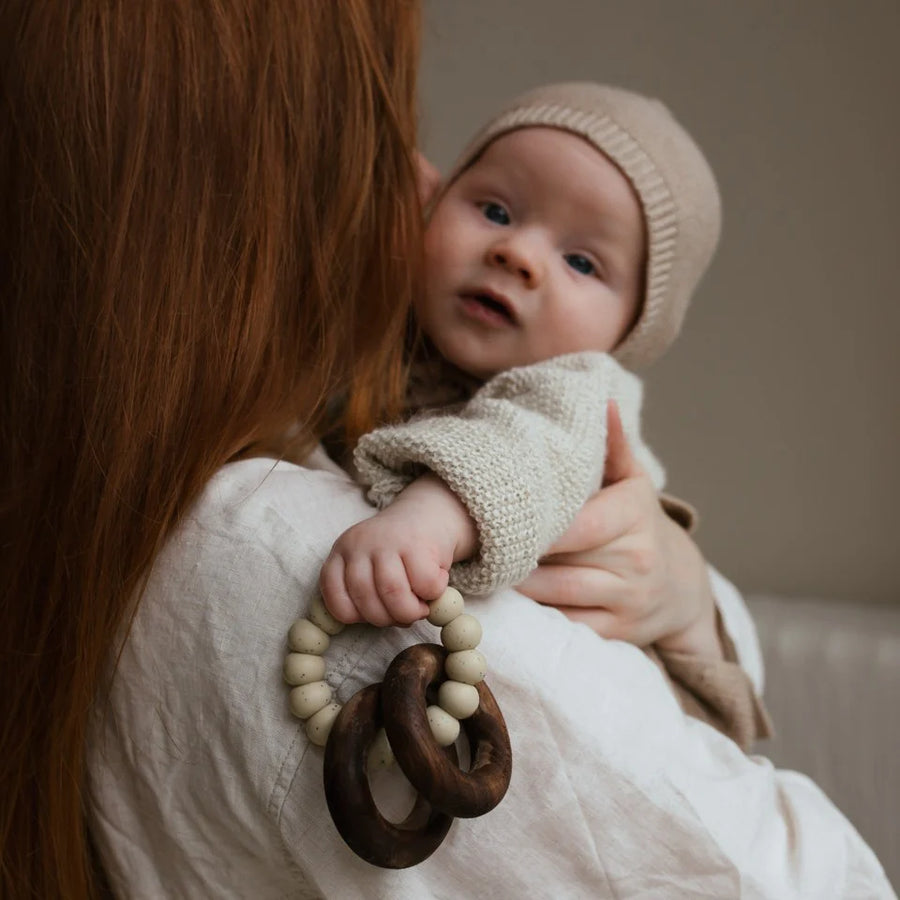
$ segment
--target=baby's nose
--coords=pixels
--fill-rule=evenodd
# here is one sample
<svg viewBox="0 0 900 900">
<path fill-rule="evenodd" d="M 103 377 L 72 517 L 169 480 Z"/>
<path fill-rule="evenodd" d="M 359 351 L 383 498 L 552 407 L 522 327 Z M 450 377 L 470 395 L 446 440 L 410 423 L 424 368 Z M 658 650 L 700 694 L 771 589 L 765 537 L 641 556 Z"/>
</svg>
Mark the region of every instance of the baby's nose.
<svg viewBox="0 0 900 900">
<path fill-rule="evenodd" d="M 495 248 L 489 251 L 488 257 L 491 264 L 503 268 L 522 279 L 527 286 L 533 286 L 537 283 L 538 277 L 537 267 L 522 254 L 507 248 L 500 249 Z"/>
</svg>

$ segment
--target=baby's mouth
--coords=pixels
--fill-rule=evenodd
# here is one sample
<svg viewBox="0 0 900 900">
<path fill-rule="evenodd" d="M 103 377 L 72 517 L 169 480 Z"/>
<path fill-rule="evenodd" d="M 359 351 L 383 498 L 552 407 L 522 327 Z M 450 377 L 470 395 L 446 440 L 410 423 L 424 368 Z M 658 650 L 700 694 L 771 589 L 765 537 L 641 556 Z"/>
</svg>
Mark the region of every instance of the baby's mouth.
<svg viewBox="0 0 900 900">
<path fill-rule="evenodd" d="M 460 296 L 465 300 L 468 300 L 481 306 L 485 309 L 513 324 L 518 324 L 510 303 L 506 298 L 491 292 L 476 290 L 463 292 Z"/>
</svg>

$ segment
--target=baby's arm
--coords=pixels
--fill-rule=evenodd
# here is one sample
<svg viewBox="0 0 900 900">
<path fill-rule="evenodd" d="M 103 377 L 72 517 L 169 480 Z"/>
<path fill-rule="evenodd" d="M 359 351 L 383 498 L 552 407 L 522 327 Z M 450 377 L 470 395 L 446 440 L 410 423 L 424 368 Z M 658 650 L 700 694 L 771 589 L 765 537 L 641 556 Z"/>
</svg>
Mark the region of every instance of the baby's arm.
<svg viewBox="0 0 900 900">
<path fill-rule="evenodd" d="M 413 480 L 384 510 L 348 529 L 335 543 L 321 573 L 320 582 L 325 604 L 330 613 L 342 623 L 363 621 L 379 626 L 409 624 L 428 615 L 428 607 L 422 600 L 434 600 L 447 588 L 451 563 L 470 557 L 476 548 L 477 527 L 462 502 L 442 481 L 431 473 Z"/>
<path fill-rule="evenodd" d="M 518 581 L 537 564 L 539 555 L 566 527 L 586 496 L 600 484 L 605 440 L 604 398 L 615 395 L 638 413 L 641 384 L 605 354 L 576 354 L 505 372 L 486 383 L 463 407 L 439 408 L 399 425 L 382 428 L 362 438 L 354 456 L 360 479 L 370 487 L 369 497 L 383 512 L 349 530 L 339 538 L 323 569 L 321 584 L 327 609 L 343 622 L 366 621 L 376 625 L 407 624 L 427 614 L 423 601 L 437 597 L 447 585 L 452 563 L 455 586 L 475 594 Z"/>
<path fill-rule="evenodd" d="M 426 413 L 400 425 L 380 429 L 362 438 L 353 457 L 362 482 L 369 486 L 369 498 L 380 508 L 386 507 L 412 481 L 426 471 L 436 474 L 462 502 L 476 524 L 478 538 L 475 553 L 453 566 L 452 581 L 463 593 L 482 594 L 523 580 L 550 546 L 567 528 L 588 497 L 598 488 L 603 474 L 606 440 L 606 403 L 611 398 L 619 402 L 629 439 L 639 443 L 637 424 L 641 383 L 605 354 L 583 352 L 503 372 L 482 386 L 466 404 L 451 414 L 441 411 Z"/>
</svg>

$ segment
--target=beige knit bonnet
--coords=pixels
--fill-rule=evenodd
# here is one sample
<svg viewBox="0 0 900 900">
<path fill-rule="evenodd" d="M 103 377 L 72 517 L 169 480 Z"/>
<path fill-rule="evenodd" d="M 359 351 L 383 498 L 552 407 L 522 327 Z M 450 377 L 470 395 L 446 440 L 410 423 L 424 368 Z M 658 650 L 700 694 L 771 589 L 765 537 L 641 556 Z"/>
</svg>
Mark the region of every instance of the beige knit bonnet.
<svg viewBox="0 0 900 900">
<path fill-rule="evenodd" d="M 661 102 L 623 89 L 584 82 L 554 84 L 538 88 L 517 97 L 473 138 L 454 165 L 448 184 L 473 163 L 491 141 L 513 130 L 537 126 L 558 128 L 585 138 L 616 164 L 633 185 L 644 213 L 648 244 L 644 297 L 637 323 L 611 354 L 630 369 L 649 365 L 664 353 L 678 334 L 693 290 L 708 266 L 719 238 L 721 219 L 720 197 L 712 171 L 697 145 Z"/>
</svg>

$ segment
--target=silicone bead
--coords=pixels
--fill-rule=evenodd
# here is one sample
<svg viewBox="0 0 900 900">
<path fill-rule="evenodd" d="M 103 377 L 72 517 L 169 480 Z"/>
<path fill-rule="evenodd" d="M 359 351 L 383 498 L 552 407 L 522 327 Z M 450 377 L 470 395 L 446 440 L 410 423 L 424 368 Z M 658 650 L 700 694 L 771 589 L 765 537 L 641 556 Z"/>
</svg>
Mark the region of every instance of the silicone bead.
<svg viewBox="0 0 900 900">
<path fill-rule="evenodd" d="M 289 701 L 291 712 L 296 716 L 303 719 L 308 718 L 326 706 L 332 699 L 332 689 L 325 681 L 318 681 L 296 687 L 291 690 Z"/>
<path fill-rule="evenodd" d="M 329 635 L 335 635 L 339 633 L 344 629 L 345 625 L 334 618 L 325 607 L 323 598 L 318 593 L 311 602 L 308 615 L 308 619 Z"/>
<path fill-rule="evenodd" d="M 368 751 L 367 764 L 369 771 L 388 768 L 394 763 L 394 755 L 387 738 L 384 728 L 380 728 L 377 733 Z"/>
<path fill-rule="evenodd" d="M 294 622 L 289 631 L 288 640 L 291 649 L 298 652 L 320 655 L 326 651 L 330 643 L 330 638 L 323 630 L 307 619 L 301 618 Z"/>
<path fill-rule="evenodd" d="M 306 726 L 306 732 L 309 739 L 315 745 L 324 747 L 326 743 L 333 724 L 341 709 L 341 704 L 332 701 L 313 714 L 308 720 Z"/>
<path fill-rule="evenodd" d="M 482 635 L 482 626 L 474 616 L 463 613 L 442 627 L 441 634 L 441 640 L 446 649 L 451 652 L 475 649 L 481 641 Z"/>
<path fill-rule="evenodd" d="M 453 743 L 459 735 L 460 729 L 459 721 L 440 707 L 432 705 L 427 707 L 426 713 L 431 731 L 437 743 L 441 746 L 447 746 Z"/>
<path fill-rule="evenodd" d="M 479 705 L 479 696 L 477 688 L 473 685 L 451 680 L 447 680 L 441 684 L 438 693 L 438 705 L 456 719 L 465 719 L 472 715 L 477 709 Z"/>
<path fill-rule="evenodd" d="M 464 601 L 462 595 L 454 588 L 448 587 L 440 597 L 428 604 L 431 611 L 426 619 L 432 624 L 438 626 L 444 626 L 462 613 L 464 608 Z"/>
<path fill-rule="evenodd" d="M 486 659 L 480 651 L 473 649 L 449 653 L 445 663 L 445 670 L 448 677 L 453 680 L 473 685 L 483 680 L 486 674 L 487 668 Z"/>
<path fill-rule="evenodd" d="M 283 667 L 284 680 L 290 685 L 300 685 L 323 680 L 325 673 L 325 661 L 322 656 L 304 653 L 289 653 L 285 659 Z"/>
</svg>

